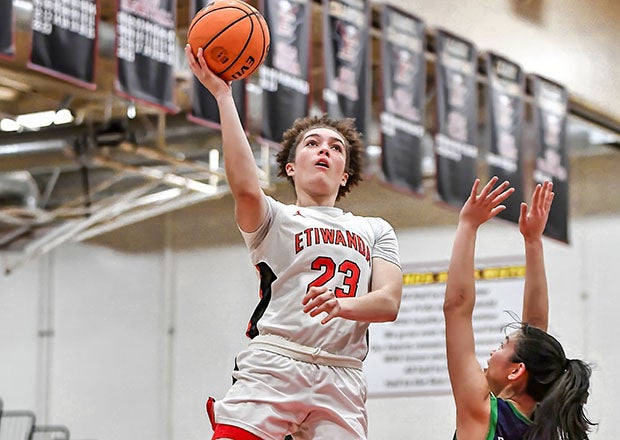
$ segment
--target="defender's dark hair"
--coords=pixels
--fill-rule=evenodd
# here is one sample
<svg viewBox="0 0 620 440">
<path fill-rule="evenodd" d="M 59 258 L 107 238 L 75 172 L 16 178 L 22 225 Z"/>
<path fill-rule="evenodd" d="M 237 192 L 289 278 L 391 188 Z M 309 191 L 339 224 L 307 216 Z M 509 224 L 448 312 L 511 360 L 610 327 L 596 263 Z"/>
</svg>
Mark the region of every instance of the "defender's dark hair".
<svg viewBox="0 0 620 440">
<path fill-rule="evenodd" d="M 317 128 L 327 128 L 335 130 L 342 135 L 345 141 L 346 155 L 346 161 L 345 170 L 348 174 L 347 184 L 340 187 L 336 200 L 338 200 L 351 190 L 349 189 L 358 183 L 362 179 L 361 174 L 363 145 L 360 134 L 355 127 L 353 118 L 336 119 L 332 118 L 324 114 L 320 116 L 310 116 L 302 118 L 298 118 L 291 127 L 283 134 L 282 149 L 277 153 L 276 158 L 279 168 L 278 176 L 287 178 L 290 183 L 294 186 L 294 179 L 286 174 L 286 164 L 295 161 L 296 149 L 303 137 L 310 129 Z"/>
<path fill-rule="evenodd" d="M 533 415 L 533 423 L 524 436 L 524 440 L 583 440 L 588 438 L 588 433 L 595 424 L 588 419 L 584 412 L 584 405 L 588 401 L 591 367 L 579 359 L 567 359 L 560 343 L 553 337 L 541 329 L 523 323 L 516 343 L 512 362 L 523 362 L 529 374 L 525 391 L 539 403 Z"/>
</svg>

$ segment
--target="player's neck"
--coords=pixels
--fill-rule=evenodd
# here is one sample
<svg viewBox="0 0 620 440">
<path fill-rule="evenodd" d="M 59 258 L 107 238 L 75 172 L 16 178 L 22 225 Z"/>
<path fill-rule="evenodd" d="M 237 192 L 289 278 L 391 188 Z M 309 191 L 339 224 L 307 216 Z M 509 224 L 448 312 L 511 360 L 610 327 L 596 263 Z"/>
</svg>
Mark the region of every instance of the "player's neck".
<svg viewBox="0 0 620 440">
<path fill-rule="evenodd" d="M 335 207 L 336 195 L 313 195 L 303 192 L 297 192 L 297 196 L 296 205 L 301 207 L 314 206 Z"/>
<path fill-rule="evenodd" d="M 537 403 L 533 398 L 526 394 L 522 394 L 518 395 L 514 395 L 508 398 L 504 398 L 504 400 L 511 402 L 516 409 L 522 414 L 531 419 L 533 413 L 536 407 Z"/>
</svg>

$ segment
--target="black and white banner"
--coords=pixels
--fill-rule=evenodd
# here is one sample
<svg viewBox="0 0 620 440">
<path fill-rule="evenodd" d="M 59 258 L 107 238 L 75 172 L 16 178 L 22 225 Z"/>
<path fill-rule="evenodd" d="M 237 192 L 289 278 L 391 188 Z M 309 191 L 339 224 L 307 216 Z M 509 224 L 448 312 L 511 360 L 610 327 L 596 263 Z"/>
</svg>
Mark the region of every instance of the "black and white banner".
<svg viewBox="0 0 620 440">
<path fill-rule="evenodd" d="M 53 2 L 45 0 L 33 0 L 32 25 L 32 48 L 28 67 L 91 90 L 96 89 L 95 78 L 95 68 L 97 48 L 98 6 L 97 0 L 57 0 Z"/>
<path fill-rule="evenodd" d="M 371 73 L 370 68 L 370 4 L 368 0 L 325 0 L 323 4 L 323 18 L 325 85 L 323 92 L 323 99 L 325 106 L 325 111 L 331 116 L 337 118 L 347 117 L 355 118 L 357 130 L 365 134 L 370 112 Z"/>
<path fill-rule="evenodd" d="M 116 89 L 118 94 L 160 107 L 171 113 L 178 110 L 174 102 L 174 67 L 177 54 L 176 25 L 176 0 L 117 0 L 116 50 L 118 75 Z"/>
<path fill-rule="evenodd" d="M 383 108 L 380 116 L 383 176 L 388 183 L 398 188 L 419 193 L 423 192 L 422 160 L 423 156 L 422 143 L 424 132 L 424 121 L 426 74 L 425 45 L 425 24 L 419 19 L 386 4 L 381 9 L 381 69 Z"/>
<path fill-rule="evenodd" d="M 220 128 L 220 119 L 219 112 L 216 100 L 206 88 L 192 74 L 192 79 L 193 83 L 191 105 L 191 113 L 187 114 L 187 119 L 200 125 L 218 129 Z M 247 114 L 247 103 L 246 86 L 247 80 L 234 80 L 231 85 L 234 100 L 242 125 L 246 128 Z M 212 0 L 194 0 L 192 3 L 193 7 L 189 10 L 194 12 L 189 17 L 190 22 L 198 11 L 207 6 Z"/>
<path fill-rule="evenodd" d="M 308 114 L 310 93 L 310 63 L 312 0 L 261 0 L 261 10 L 270 29 L 271 45 L 264 64 L 259 68 L 260 82 L 263 98 L 261 138 L 275 142 L 281 142 L 283 132 L 290 128 L 295 120 Z"/>
<path fill-rule="evenodd" d="M 12 58 L 15 54 L 14 49 L 14 38 L 13 33 L 14 29 L 13 22 L 13 9 L 12 0 L 0 0 L 0 57 Z"/>
<path fill-rule="evenodd" d="M 515 189 L 515 193 L 505 201 L 506 209 L 497 216 L 518 224 L 520 212 L 520 204 L 524 199 L 523 163 L 522 135 L 524 123 L 524 110 L 525 76 L 521 67 L 508 59 L 493 53 L 487 53 L 485 58 L 487 75 L 487 113 L 490 136 L 489 151 L 487 157 L 490 176 L 497 175 L 501 181 L 508 180 Z"/>
<path fill-rule="evenodd" d="M 437 103 L 436 107 L 437 131 L 435 138 L 435 147 L 437 174 L 437 186 L 438 194 L 443 201 L 459 208 L 469 196 L 472 184 L 477 174 L 478 103 L 477 88 L 477 50 L 471 42 L 439 29 L 436 33 L 435 49 L 437 62 L 435 62 Z"/>
<path fill-rule="evenodd" d="M 565 144 L 568 104 L 568 91 L 561 85 L 536 75 L 530 75 L 530 82 L 534 102 L 533 107 L 533 112 L 537 151 L 534 169 L 534 180 L 538 183 L 548 180 L 553 182 L 555 196 L 545 231 L 545 235 L 563 242 L 568 243 L 569 187 L 568 183 L 569 171 L 569 161 Z"/>
</svg>

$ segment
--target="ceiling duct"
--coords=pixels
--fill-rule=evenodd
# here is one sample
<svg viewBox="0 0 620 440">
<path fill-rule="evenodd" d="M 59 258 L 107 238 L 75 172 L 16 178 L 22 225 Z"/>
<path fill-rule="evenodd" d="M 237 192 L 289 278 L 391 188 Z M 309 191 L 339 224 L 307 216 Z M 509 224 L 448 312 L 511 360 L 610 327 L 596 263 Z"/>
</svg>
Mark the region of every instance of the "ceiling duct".
<svg viewBox="0 0 620 440">
<path fill-rule="evenodd" d="M 37 184 L 31 174 L 27 171 L 10 172 L 0 173 L 0 206 L 4 207 L 9 206 L 30 209 L 36 209 L 39 204 L 39 198 L 40 196 Z"/>
</svg>

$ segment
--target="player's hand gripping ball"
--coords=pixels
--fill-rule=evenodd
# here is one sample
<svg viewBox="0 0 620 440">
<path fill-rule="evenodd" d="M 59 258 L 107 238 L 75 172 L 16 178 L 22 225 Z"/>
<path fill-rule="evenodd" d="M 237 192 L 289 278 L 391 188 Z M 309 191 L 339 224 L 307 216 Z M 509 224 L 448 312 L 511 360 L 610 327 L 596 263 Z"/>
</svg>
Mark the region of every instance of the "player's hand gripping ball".
<svg viewBox="0 0 620 440">
<path fill-rule="evenodd" d="M 214 0 L 196 14 L 189 26 L 187 40 L 196 56 L 198 49 L 202 47 L 205 60 L 209 68 L 217 75 L 225 81 L 237 80 L 245 78 L 255 71 L 264 61 L 270 45 L 270 34 L 265 19 L 255 8 L 241 0 Z"/>
</svg>

